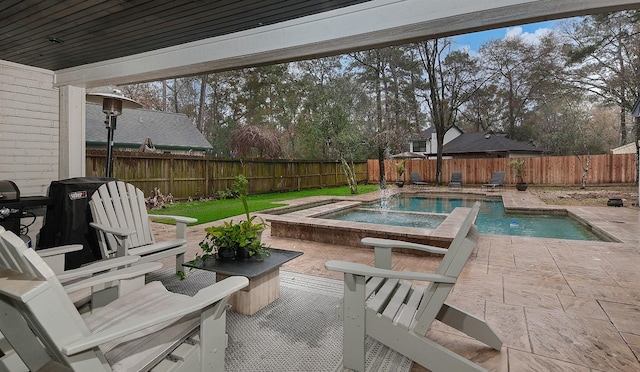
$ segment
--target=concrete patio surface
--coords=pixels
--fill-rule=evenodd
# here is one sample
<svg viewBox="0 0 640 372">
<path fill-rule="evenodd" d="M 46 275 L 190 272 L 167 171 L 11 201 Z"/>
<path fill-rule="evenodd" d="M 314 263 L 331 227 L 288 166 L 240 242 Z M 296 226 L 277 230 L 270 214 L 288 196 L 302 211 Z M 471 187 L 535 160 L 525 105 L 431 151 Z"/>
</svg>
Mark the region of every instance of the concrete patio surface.
<svg viewBox="0 0 640 372">
<path fill-rule="evenodd" d="M 640 339 L 640 211 L 628 208 L 548 206 L 530 193 L 507 190 L 490 194 L 502 196 L 506 209 L 566 209 L 569 213 L 614 237 L 620 242 L 600 242 L 490 235 L 480 235 L 477 248 L 465 267 L 448 301 L 478 316 L 485 318 L 503 340 L 503 349 L 498 352 L 436 321 L 429 333 L 429 337 L 492 371 L 640 371 Z M 342 280 L 341 274 L 325 270 L 324 263 L 328 260 L 344 260 L 373 264 L 373 251 L 366 248 L 272 237 L 267 229 L 262 239 L 273 247 L 303 251 L 304 255 L 284 265 L 282 270 Z M 418 257 L 406 254 L 394 254 L 393 268 L 397 270 L 431 272 L 437 268 L 440 259 L 433 257 Z M 204 238 L 206 224 L 188 228 L 189 248 L 187 259 L 192 259 L 199 250 L 198 242 Z M 154 223 L 154 230 L 160 235 L 169 235 L 172 228 Z M 421 366 L 414 364 L 412 371 L 426 371 Z M 464 189 L 470 193 L 479 193 L 481 189 Z M 164 266 L 171 267 L 176 261 L 167 260 Z"/>
</svg>

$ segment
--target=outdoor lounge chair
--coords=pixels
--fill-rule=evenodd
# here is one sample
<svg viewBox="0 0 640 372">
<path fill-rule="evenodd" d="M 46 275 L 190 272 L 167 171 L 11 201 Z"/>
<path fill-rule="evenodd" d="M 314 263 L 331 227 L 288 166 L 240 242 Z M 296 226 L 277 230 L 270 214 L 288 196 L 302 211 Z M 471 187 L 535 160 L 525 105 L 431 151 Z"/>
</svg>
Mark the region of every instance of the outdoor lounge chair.
<svg viewBox="0 0 640 372">
<path fill-rule="evenodd" d="M 133 269 L 128 268 L 140 261 L 140 256 L 130 256 L 98 261 L 70 270 L 64 270 L 66 253 L 82 250 L 83 245 L 64 245 L 66 246 L 54 247 L 35 251 L 53 271 L 76 307 L 80 308 L 90 303 L 92 307 L 99 307 L 145 284 L 145 274 L 160 269 L 163 265 L 150 263 L 138 265 Z M 0 264 L 7 266 L 13 255 L 6 253 L 0 256 Z M 119 281 L 114 282 L 114 270 L 123 269 L 117 273 Z"/>
<path fill-rule="evenodd" d="M 492 178 L 490 182 L 482 185 L 482 189 L 495 190 L 495 189 L 500 187 L 504 187 L 504 183 L 505 172 L 503 171 L 499 171 L 497 172 L 493 172 Z"/>
<path fill-rule="evenodd" d="M 53 251 L 57 249 L 57 247 L 36 251 L 49 267 L 53 270 L 64 289 L 76 307 L 85 310 L 89 308 L 93 309 L 104 305 L 138 288 L 145 285 L 145 275 L 162 268 L 162 263 L 140 263 L 141 256 L 127 256 L 97 261 L 71 270 L 59 270 L 49 262 L 54 255 Z M 0 258 L 0 264 L 8 265 L 6 261 Z M 61 267 L 64 267 L 64 261 L 61 261 Z"/>
<path fill-rule="evenodd" d="M 420 176 L 418 172 L 411 172 L 410 176 L 411 180 L 411 184 L 416 185 L 423 186 L 427 186 L 428 184 L 420 179 Z"/>
<path fill-rule="evenodd" d="M 465 333 L 497 350 L 501 350 L 502 342 L 486 322 L 450 305 L 445 302 L 466 262 L 476 246 L 477 231 L 474 223 L 481 203 L 476 202 L 448 249 L 406 242 L 374 238 L 364 238 L 361 243 L 374 247 L 375 267 L 363 264 L 340 261 L 329 261 L 324 264 L 327 269 L 344 273 L 344 298 L 338 312 L 344 322 L 343 358 L 345 367 L 360 371 L 365 371 L 365 339 L 367 335 L 388 346 L 432 371 L 481 371 L 483 368 L 428 338 L 427 332 L 434 320 L 438 320 Z M 392 248 L 412 249 L 445 255 L 435 274 L 391 270 Z M 427 288 L 415 286 L 405 280 L 431 282 Z"/>
<path fill-rule="evenodd" d="M 112 181 L 101 185 L 93 195 L 89 203 L 94 221 L 90 225 L 96 229 L 100 248 L 104 258 L 120 257 L 127 255 L 138 255 L 142 257 L 141 262 L 149 262 L 172 256 L 176 256 L 176 271 L 183 271 L 184 256 L 187 247 L 186 234 L 186 224 L 197 222 L 197 219 L 186 217 L 162 215 L 148 215 L 143 192 L 130 184 L 119 181 Z M 176 223 L 176 238 L 169 241 L 155 242 L 148 219 L 173 219 Z"/>
<path fill-rule="evenodd" d="M 462 173 L 460 172 L 452 172 L 450 184 L 449 182 L 448 186 L 449 188 L 453 188 L 462 189 L 463 182 L 462 181 Z"/>
<path fill-rule="evenodd" d="M 81 315 L 72 304 L 54 273 L 34 250 L 25 247 L 24 241 L 8 230 L 0 234 L 0 248 L 4 253 L 11 252 L 11 259 L 0 265 L 0 331 L 3 336 L 1 348 L 8 352 L 0 358 L 0 369 L 41 371 L 141 371 L 156 366 L 158 370 L 211 371 L 224 371 L 224 360 L 227 337 L 225 333 L 227 301 L 232 294 L 249 284 L 246 277 L 230 277 L 201 290 L 193 297 L 173 293 L 166 290 L 160 282 L 153 282 L 96 310 Z"/>
</svg>

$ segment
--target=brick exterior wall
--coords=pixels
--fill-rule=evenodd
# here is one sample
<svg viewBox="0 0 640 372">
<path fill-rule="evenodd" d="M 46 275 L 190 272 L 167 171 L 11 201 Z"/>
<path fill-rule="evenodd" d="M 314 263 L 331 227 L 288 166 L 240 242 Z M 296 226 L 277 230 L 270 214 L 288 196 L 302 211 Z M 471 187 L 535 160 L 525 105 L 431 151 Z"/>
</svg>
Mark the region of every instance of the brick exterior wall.
<svg viewBox="0 0 640 372">
<path fill-rule="evenodd" d="M 22 196 L 45 195 L 51 181 L 58 179 L 59 133 L 59 96 L 58 89 L 53 87 L 54 73 L 50 71 L 0 60 L 0 180 L 12 180 L 17 184 Z"/>
</svg>

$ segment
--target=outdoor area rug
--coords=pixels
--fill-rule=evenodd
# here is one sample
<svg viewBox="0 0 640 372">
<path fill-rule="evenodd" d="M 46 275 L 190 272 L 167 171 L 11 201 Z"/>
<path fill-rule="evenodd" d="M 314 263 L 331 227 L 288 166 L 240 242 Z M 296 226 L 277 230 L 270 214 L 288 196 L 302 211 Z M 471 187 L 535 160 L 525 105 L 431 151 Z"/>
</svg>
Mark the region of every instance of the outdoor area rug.
<svg viewBox="0 0 640 372">
<path fill-rule="evenodd" d="M 290 272 L 280 271 L 280 298 L 251 316 L 236 313 L 231 311 L 227 312 L 227 330 L 229 337 L 229 343 L 226 352 L 226 371 L 235 372 L 269 372 L 292 371 L 319 372 L 342 371 L 342 342 L 343 334 L 342 321 L 337 317 L 336 309 L 343 294 L 343 283 L 340 281 Z M 202 288 L 215 282 L 215 273 L 200 270 L 187 270 L 187 278 L 181 282 L 177 277 L 173 268 L 168 268 L 148 275 L 147 281 L 160 280 L 171 291 L 192 295 Z M 366 345 L 366 370 L 371 372 L 396 371 L 410 371 L 411 361 L 400 354 L 368 337 Z"/>
</svg>

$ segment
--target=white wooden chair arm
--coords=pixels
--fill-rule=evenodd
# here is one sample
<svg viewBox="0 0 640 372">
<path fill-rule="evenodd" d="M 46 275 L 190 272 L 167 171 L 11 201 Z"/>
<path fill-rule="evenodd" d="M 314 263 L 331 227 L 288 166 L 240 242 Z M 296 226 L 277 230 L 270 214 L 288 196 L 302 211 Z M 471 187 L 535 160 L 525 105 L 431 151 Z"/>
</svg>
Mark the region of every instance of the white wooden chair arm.
<svg viewBox="0 0 640 372">
<path fill-rule="evenodd" d="M 0 293 L 14 299 L 25 301 L 35 297 L 47 289 L 51 285 L 45 281 L 36 279 L 35 279 L 30 275 L 25 274 L 0 266 Z"/>
<path fill-rule="evenodd" d="M 183 223 L 187 224 L 190 223 L 194 223 L 198 221 L 196 218 L 186 217 L 182 216 L 162 215 L 148 215 L 149 218 L 153 220 L 158 219 L 170 219 L 175 221 L 178 223 Z"/>
<path fill-rule="evenodd" d="M 89 288 L 98 285 L 112 282 L 122 280 L 134 278 L 158 270 L 162 268 L 162 264 L 158 262 L 151 262 L 147 263 L 139 264 L 124 268 L 112 271 L 110 271 L 81 280 L 77 282 L 66 284 L 64 286 L 64 290 L 68 293 L 72 293 L 82 289 Z"/>
<path fill-rule="evenodd" d="M 67 245 L 49 248 L 39 249 L 36 251 L 41 257 L 45 258 L 58 255 L 72 252 L 79 251 L 83 249 L 83 245 L 79 244 L 74 244 L 72 245 Z"/>
<path fill-rule="evenodd" d="M 61 273 L 65 271 L 65 267 L 66 253 L 68 253 L 82 250 L 83 246 L 79 244 L 72 245 L 68 245 L 56 247 L 40 249 L 35 252 L 52 268 L 55 273 Z"/>
<path fill-rule="evenodd" d="M 140 256 L 130 255 L 131 256 L 126 256 L 109 259 L 105 259 L 88 264 L 75 269 L 65 271 L 57 275 L 58 279 L 63 282 L 76 278 L 91 275 L 109 270 L 120 267 L 127 266 L 137 263 L 141 258 Z"/>
<path fill-rule="evenodd" d="M 388 239 L 374 238 L 369 237 L 361 239 L 361 243 L 364 245 L 371 246 L 378 248 L 395 248 L 412 249 L 437 254 L 446 254 L 447 249 L 433 246 L 414 243 Z"/>
<path fill-rule="evenodd" d="M 112 234 L 122 239 L 126 238 L 127 237 L 136 233 L 136 231 L 134 230 L 125 229 L 113 227 L 101 224 L 95 222 L 91 222 L 90 225 L 91 226 L 97 229 L 106 233 Z"/>
<path fill-rule="evenodd" d="M 200 310 L 249 285 L 247 277 L 234 276 L 225 279 L 201 290 L 193 297 L 180 302 L 171 307 L 145 317 L 138 318 L 123 322 L 117 325 L 93 334 L 80 340 L 71 343 L 61 348 L 62 352 L 67 355 L 72 355 L 98 346 L 102 344 L 141 330 Z"/>
<path fill-rule="evenodd" d="M 325 268 L 332 271 L 337 271 L 350 274 L 368 277 L 379 277 L 423 281 L 445 283 L 456 283 L 456 278 L 444 276 L 438 274 L 414 272 L 397 271 L 373 267 L 364 264 L 342 261 L 331 260 L 325 263 Z"/>
</svg>

